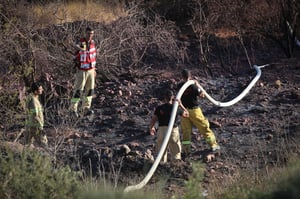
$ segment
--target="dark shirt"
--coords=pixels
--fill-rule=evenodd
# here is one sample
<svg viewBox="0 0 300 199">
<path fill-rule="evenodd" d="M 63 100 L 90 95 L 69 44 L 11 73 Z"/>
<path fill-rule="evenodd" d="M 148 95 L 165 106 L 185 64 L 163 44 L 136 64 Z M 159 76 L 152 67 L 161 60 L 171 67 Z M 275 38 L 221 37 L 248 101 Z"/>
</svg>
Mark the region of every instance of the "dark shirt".
<svg viewBox="0 0 300 199">
<path fill-rule="evenodd" d="M 198 98 L 199 94 L 198 87 L 194 84 L 192 85 L 191 85 L 186 89 L 181 97 L 181 101 L 183 105 L 184 106 L 189 109 L 191 109 L 197 107 L 198 107 Z M 184 83 L 180 83 L 178 86 L 178 90 L 182 87 Z"/>
<path fill-rule="evenodd" d="M 159 126 L 168 126 L 170 118 L 171 118 L 172 108 L 173 110 L 173 104 L 167 103 L 160 105 L 156 108 L 154 113 L 157 117 L 158 118 Z M 175 128 L 178 124 L 177 123 L 177 117 L 175 119 L 174 126 Z"/>
</svg>

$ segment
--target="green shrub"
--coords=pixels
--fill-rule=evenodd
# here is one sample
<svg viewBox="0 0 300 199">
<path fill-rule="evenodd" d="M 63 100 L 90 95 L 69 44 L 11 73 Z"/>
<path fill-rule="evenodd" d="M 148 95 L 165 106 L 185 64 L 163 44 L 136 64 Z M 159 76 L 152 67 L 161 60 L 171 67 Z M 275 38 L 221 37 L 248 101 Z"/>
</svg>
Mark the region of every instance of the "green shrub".
<svg viewBox="0 0 300 199">
<path fill-rule="evenodd" d="M 155 194 L 147 192 L 148 193 L 141 191 L 143 190 L 126 193 L 120 190 L 118 191 L 113 191 L 113 189 L 109 189 L 105 190 L 101 189 L 102 190 L 95 191 L 91 191 L 82 193 L 80 196 L 81 199 L 155 199 L 159 199 L 162 197 L 156 196 L 155 195 Z"/>
<path fill-rule="evenodd" d="M 300 162 L 296 162 L 289 166 L 281 175 L 280 181 L 276 184 L 275 188 L 268 193 L 262 193 L 260 192 L 252 194 L 255 196 L 250 196 L 249 199 L 283 199 L 281 198 L 288 199 L 299 199 L 300 197 Z"/>
<path fill-rule="evenodd" d="M 54 168 L 49 157 L 33 151 L 25 150 L 19 154 L 8 151 L 3 151 L 0 157 L 0 198 L 4 198 L 41 199 L 39 198 L 48 199 L 58 199 L 71 198 L 76 199 L 80 189 L 79 185 L 79 181 L 74 173 L 68 167 Z"/>
<path fill-rule="evenodd" d="M 2 149 L 0 156 L 0 198 L 11 199 L 90 199 L 145 199 L 162 198 L 153 193 L 147 193 L 141 190 L 124 194 L 123 189 L 119 188 L 116 190 L 111 187 L 113 186 L 105 185 L 105 186 L 100 182 L 96 182 L 89 178 L 83 179 L 79 179 L 79 176 L 67 166 L 56 168 L 52 163 L 50 157 L 39 152 L 31 150 L 25 150 L 19 153 L 14 152 L 8 149 Z"/>
<path fill-rule="evenodd" d="M 193 163 L 193 170 L 192 174 L 189 178 L 188 181 L 185 182 L 185 189 L 184 199 L 199 199 L 204 198 L 203 193 L 202 183 L 204 175 L 204 165 L 199 163 Z"/>
<path fill-rule="evenodd" d="M 300 160 L 295 160 L 297 161 L 293 161 L 286 166 L 282 168 L 277 167 L 272 169 L 268 175 L 261 173 L 259 179 L 259 183 L 255 183 L 255 181 L 251 180 L 249 176 L 247 177 L 241 177 L 241 180 L 232 185 L 227 191 L 222 194 L 221 198 L 226 199 L 283 199 L 281 198 L 290 199 L 296 199 L 300 198 Z"/>
</svg>

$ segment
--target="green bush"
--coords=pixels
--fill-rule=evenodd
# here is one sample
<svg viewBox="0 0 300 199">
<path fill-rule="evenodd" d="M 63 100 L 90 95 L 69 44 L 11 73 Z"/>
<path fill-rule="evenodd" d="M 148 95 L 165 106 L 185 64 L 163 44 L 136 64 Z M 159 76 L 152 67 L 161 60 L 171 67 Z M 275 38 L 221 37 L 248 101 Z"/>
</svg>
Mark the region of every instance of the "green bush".
<svg viewBox="0 0 300 199">
<path fill-rule="evenodd" d="M 221 198 L 226 199 L 283 199 L 281 198 L 290 199 L 296 199 L 300 198 L 300 160 L 295 160 L 297 161 L 292 161 L 286 166 L 282 168 L 275 168 L 267 175 L 262 173 L 260 176 L 260 182 L 255 184 L 251 181 L 249 176 L 247 177 L 241 178 L 241 181 L 237 182 L 232 186 L 227 191 L 222 194 Z"/>
<path fill-rule="evenodd" d="M 58 168 L 54 168 L 49 157 L 33 151 L 24 150 L 22 153 L 14 153 L 10 151 L 2 151 L 0 158 L 0 198 L 33 199 L 58 199 L 71 198 L 76 199 L 79 191 L 80 191 L 79 181 L 75 174 L 67 167 Z"/>
<path fill-rule="evenodd" d="M 298 167 L 298 169 L 292 171 L 292 173 L 285 174 L 284 173 L 282 178 L 276 186 L 274 190 L 273 190 L 268 193 L 261 193 L 261 192 L 253 194 L 255 196 L 250 196 L 249 199 L 283 199 L 281 198 L 288 199 L 299 199 L 300 197 L 300 167 Z M 283 177 L 285 176 L 289 176 L 287 178 Z M 300 165 L 298 162 L 298 166 Z"/>
<path fill-rule="evenodd" d="M 94 182 L 93 179 L 80 179 L 78 175 L 67 166 L 64 166 L 57 168 L 53 165 L 49 156 L 41 154 L 40 152 L 31 150 L 25 150 L 19 153 L 14 152 L 8 149 L 2 149 L 0 156 L 0 198 L 11 199 L 142 199 L 162 198 L 153 193 L 146 193 L 142 191 L 138 191 L 127 193 L 125 194 L 121 188 L 117 190 L 113 189 L 112 186 L 106 185 L 105 186 L 100 182 Z"/>
<path fill-rule="evenodd" d="M 122 191 L 113 191 L 113 189 L 109 189 L 105 190 L 101 189 L 103 190 L 85 192 L 80 195 L 80 198 L 83 199 L 160 199 L 163 197 L 155 196 L 155 194 L 147 192 L 148 193 L 146 193 L 142 191 L 143 190 L 126 193 L 125 193 Z"/>
<path fill-rule="evenodd" d="M 203 193 L 202 183 L 204 175 L 204 172 L 205 168 L 203 164 L 198 163 L 194 162 L 192 168 L 193 166 L 193 171 L 191 176 L 189 177 L 188 181 L 185 182 L 185 188 L 186 190 L 184 195 L 184 199 L 199 199 L 204 198 Z"/>
</svg>

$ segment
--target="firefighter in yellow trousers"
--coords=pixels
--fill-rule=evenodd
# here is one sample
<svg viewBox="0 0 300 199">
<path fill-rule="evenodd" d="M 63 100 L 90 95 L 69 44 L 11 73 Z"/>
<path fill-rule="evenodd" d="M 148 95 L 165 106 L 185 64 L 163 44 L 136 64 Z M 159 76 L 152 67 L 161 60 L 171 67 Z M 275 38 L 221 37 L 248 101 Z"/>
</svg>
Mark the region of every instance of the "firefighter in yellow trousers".
<svg viewBox="0 0 300 199">
<path fill-rule="evenodd" d="M 42 146 L 47 146 L 48 142 L 47 136 L 43 133 L 44 127 L 44 123 L 43 108 L 40 102 L 39 97 L 42 93 L 43 92 L 43 88 L 40 84 L 36 83 L 33 83 L 31 87 L 31 92 L 29 96 L 28 96 L 26 100 L 27 116 L 26 123 L 25 140 L 25 144 L 31 145 Z"/>
<path fill-rule="evenodd" d="M 197 86 L 199 84 L 195 79 L 195 84 L 189 86 L 184 92 L 181 98 L 182 105 L 188 110 L 188 117 L 181 117 L 181 127 L 183 134 L 182 142 L 184 155 L 188 155 L 191 151 L 191 135 L 193 126 L 195 126 L 203 136 L 209 145 L 212 152 L 216 153 L 220 153 L 220 147 L 217 142 L 214 132 L 210 128 L 209 122 L 203 114 L 201 109 L 198 104 L 198 97 L 204 97 L 203 93 L 199 90 Z M 191 73 L 188 69 L 184 69 L 181 74 L 182 78 L 185 81 L 179 84 L 179 89 L 186 81 L 191 80 Z"/>
</svg>

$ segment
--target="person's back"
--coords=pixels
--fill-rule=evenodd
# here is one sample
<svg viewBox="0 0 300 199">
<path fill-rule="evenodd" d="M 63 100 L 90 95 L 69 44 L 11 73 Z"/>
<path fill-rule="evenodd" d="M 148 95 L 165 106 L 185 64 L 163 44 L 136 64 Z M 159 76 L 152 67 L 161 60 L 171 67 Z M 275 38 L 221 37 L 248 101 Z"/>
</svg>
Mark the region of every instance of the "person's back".
<svg viewBox="0 0 300 199">
<path fill-rule="evenodd" d="M 181 101 L 184 107 L 185 106 L 189 113 L 189 117 L 181 117 L 181 127 L 183 134 L 182 145 L 183 143 L 183 150 L 186 156 L 190 153 L 192 127 L 195 126 L 203 136 L 208 144 L 210 145 L 212 151 L 215 152 L 220 150 L 220 146 L 217 144 L 215 135 L 214 134 L 210 127 L 209 121 L 204 116 L 200 107 L 199 108 L 198 100 L 199 96 L 204 97 L 197 85 L 199 84 L 196 80 L 195 83 L 187 88 L 184 92 L 181 98 Z M 183 69 L 181 75 L 183 82 L 179 84 L 179 88 L 187 81 L 192 79 L 191 77 L 191 73 L 189 70 Z"/>
<path fill-rule="evenodd" d="M 150 124 L 150 134 L 152 135 L 156 134 L 155 123 L 158 122 L 157 138 L 156 152 L 158 152 L 161 147 L 167 132 L 173 108 L 173 97 L 174 97 L 171 91 L 167 90 L 164 94 L 164 103 L 156 107 Z M 170 150 L 172 157 L 172 159 L 179 160 L 181 159 L 181 145 L 179 131 L 178 124 L 176 123 L 173 126 L 168 146 Z M 162 157 L 162 162 L 167 162 L 167 152 L 165 152 L 163 158 Z M 176 122 L 176 118 L 175 121 Z"/>
<path fill-rule="evenodd" d="M 199 106 L 198 103 L 199 103 L 198 100 L 199 92 L 197 86 L 193 84 L 194 85 L 190 85 L 184 92 L 181 97 L 181 101 L 184 107 L 189 108 L 197 107 Z M 180 89 L 183 84 L 182 82 L 179 86 Z"/>
<path fill-rule="evenodd" d="M 155 115 L 157 115 L 159 124 L 161 126 L 168 126 L 172 111 L 173 107 L 173 105 L 169 103 L 165 103 L 163 104 L 158 106 L 155 111 Z"/>
</svg>

